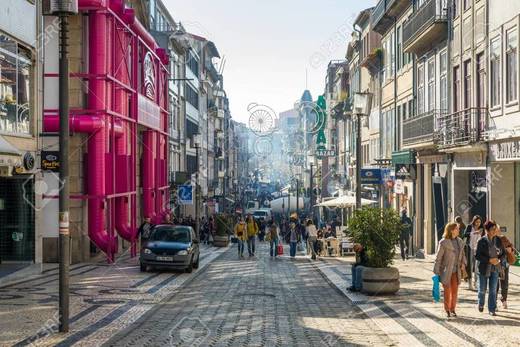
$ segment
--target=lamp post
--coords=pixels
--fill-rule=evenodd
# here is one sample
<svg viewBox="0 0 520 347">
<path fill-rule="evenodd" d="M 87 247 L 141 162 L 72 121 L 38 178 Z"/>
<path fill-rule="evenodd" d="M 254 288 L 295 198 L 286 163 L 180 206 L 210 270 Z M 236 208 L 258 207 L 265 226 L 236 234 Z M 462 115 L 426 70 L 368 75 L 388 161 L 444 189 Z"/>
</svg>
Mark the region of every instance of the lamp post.
<svg viewBox="0 0 520 347">
<path fill-rule="evenodd" d="M 371 110 L 372 100 L 372 93 L 355 93 L 354 96 L 353 108 L 353 112 L 356 116 L 357 127 L 356 128 L 356 196 L 356 209 L 361 209 L 362 205 L 361 190 L 361 172 L 362 158 L 361 135 L 361 118 L 364 116 L 368 116 Z"/>
<path fill-rule="evenodd" d="M 192 147 L 194 147 L 196 151 L 196 159 L 197 169 L 195 175 L 195 232 L 198 239 L 200 236 L 200 199 L 199 176 L 199 151 L 201 144 L 201 135 L 198 133 L 192 136 Z"/>
</svg>

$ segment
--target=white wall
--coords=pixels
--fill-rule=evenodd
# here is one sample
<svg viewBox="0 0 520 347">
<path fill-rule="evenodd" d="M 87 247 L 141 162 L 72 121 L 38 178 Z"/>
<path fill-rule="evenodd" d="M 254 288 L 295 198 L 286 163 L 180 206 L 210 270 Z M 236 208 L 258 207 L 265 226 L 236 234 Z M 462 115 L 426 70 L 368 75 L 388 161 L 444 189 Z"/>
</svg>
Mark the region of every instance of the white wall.
<svg viewBox="0 0 520 347">
<path fill-rule="evenodd" d="M 4 31 L 10 35 L 22 41 L 26 44 L 32 47 L 36 47 L 36 6 L 25 0 L 1 0 L 0 11 L 0 30 Z"/>
</svg>

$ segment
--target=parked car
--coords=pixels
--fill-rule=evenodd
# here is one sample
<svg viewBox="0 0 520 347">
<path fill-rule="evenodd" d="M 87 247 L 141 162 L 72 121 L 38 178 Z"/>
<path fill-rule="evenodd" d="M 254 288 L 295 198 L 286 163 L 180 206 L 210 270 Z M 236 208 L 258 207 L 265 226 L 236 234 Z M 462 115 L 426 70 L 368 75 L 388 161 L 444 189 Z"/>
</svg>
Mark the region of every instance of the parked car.
<svg viewBox="0 0 520 347">
<path fill-rule="evenodd" d="M 253 218 L 257 219 L 258 220 L 268 222 L 272 220 L 272 216 L 271 209 L 267 208 L 263 208 L 261 209 L 255 210 L 253 213 Z"/>
<path fill-rule="evenodd" d="M 193 268 L 198 268 L 200 257 L 199 241 L 192 227 L 188 226 L 178 226 L 164 224 L 153 226 L 149 237 L 143 245 L 140 254 L 140 270 L 144 272 L 149 267 L 164 267 L 182 269 L 188 272 L 192 272 Z"/>
</svg>

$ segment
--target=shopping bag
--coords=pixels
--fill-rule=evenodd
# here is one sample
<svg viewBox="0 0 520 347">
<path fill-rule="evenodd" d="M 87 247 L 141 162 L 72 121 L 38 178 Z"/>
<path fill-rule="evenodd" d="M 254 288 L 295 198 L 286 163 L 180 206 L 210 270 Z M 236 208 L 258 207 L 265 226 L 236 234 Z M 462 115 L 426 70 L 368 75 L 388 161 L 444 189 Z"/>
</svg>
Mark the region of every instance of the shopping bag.
<svg viewBox="0 0 520 347">
<path fill-rule="evenodd" d="M 434 302 L 438 303 L 440 300 L 440 276 L 436 275 L 435 274 L 432 278 L 433 283 L 432 290 L 432 295 Z"/>
<path fill-rule="evenodd" d="M 283 245 L 281 244 L 280 243 L 277 247 L 277 255 L 283 255 Z"/>
</svg>

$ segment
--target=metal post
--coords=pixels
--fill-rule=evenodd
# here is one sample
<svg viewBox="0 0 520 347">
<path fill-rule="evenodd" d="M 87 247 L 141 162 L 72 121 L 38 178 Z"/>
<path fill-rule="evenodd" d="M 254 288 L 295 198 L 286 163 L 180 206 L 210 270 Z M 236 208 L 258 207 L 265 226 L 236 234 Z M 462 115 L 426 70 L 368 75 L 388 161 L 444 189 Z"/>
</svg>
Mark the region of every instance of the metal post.
<svg viewBox="0 0 520 347">
<path fill-rule="evenodd" d="M 361 209 L 362 204 L 361 203 L 361 167 L 362 163 L 361 132 L 361 114 L 357 114 L 356 142 L 356 199 L 356 209 Z"/>
<path fill-rule="evenodd" d="M 314 217 L 314 204 L 313 200 L 314 196 L 313 189 L 313 183 L 314 179 L 313 174 L 313 163 L 311 163 L 310 166 L 310 189 L 309 193 L 310 193 L 309 199 L 310 201 L 310 205 L 311 217 Z"/>
<path fill-rule="evenodd" d="M 200 144 L 196 144 L 196 155 L 197 169 L 196 173 L 195 192 L 195 200 L 196 198 L 195 205 L 195 231 L 197 238 L 200 238 L 200 199 L 199 178 L 199 148 Z"/>
<path fill-rule="evenodd" d="M 300 216 L 299 211 L 299 180 L 300 179 L 296 178 L 296 211 L 298 219 L 299 219 Z"/>
<path fill-rule="evenodd" d="M 60 257 L 59 272 L 59 332 L 69 332 L 69 268 L 70 254 L 69 213 L 69 105 L 69 77 L 68 54 L 67 50 L 68 42 L 68 15 L 60 15 L 61 26 L 60 31 L 59 84 L 59 107 L 60 127 L 59 134 L 60 166 L 59 176 L 61 188 L 59 192 L 59 253 Z"/>
</svg>

